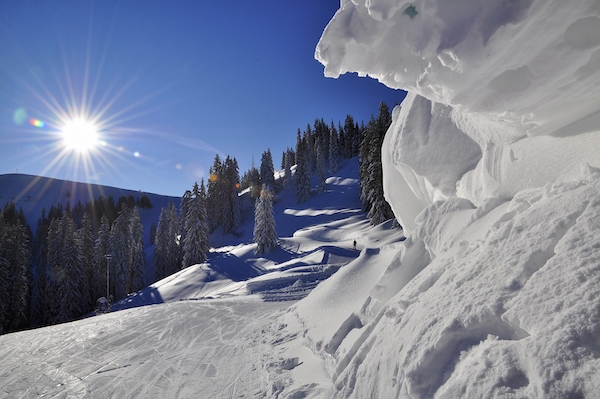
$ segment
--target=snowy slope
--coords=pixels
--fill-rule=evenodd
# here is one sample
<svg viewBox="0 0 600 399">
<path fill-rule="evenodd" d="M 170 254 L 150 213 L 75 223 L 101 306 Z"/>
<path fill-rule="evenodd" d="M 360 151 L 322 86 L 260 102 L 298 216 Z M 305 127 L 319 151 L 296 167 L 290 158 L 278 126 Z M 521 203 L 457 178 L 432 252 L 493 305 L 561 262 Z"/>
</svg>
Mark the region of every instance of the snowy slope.
<svg viewBox="0 0 600 399">
<path fill-rule="evenodd" d="M 303 205 L 295 205 L 293 190 L 281 192 L 274 207 L 280 240 L 280 248 L 264 256 L 254 255 L 254 245 L 248 237 L 249 224 L 241 227 L 241 237 L 220 237 L 227 245 L 213 249 L 206 263 L 190 267 L 158 282 L 116 304 L 111 313 L 57 326 L 0 336 L 0 354 L 5 361 L 0 366 L 0 397 L 56 396 L 61 397 L 167 397 L 322 397 L 331 395 L 332 385 L 327 363 L 309 344 L 318 338 L 328 339 L 340 320 L 341 312 L 323 325 L 318 312 L 312 321 L 298 317 L 315 299 L 296 309 L 289 307 L 329 280 L 344 284 L 345 299 L 361 291 L 349 305 L 357 305 L 384 268 L 377 263 L 377 247 L 391 248 L 403 239 L 402 230 L 391 228 L 391 222 L 374 228 L 368 223 L 358 201 L 357 158 L 348 161 L 336 175 L 329 178 L 327 191 L 313 197 Z M 315 310 L 321 306 L 322 290 L 316 296 Z M 310 339 L 302 332 L 312 322 Z M 352 277 L 352 286 L 345 283 L 346 277 Z M 353 248 L 353 240 L 358 241 L 357 250 Z M 394 256 L 389 248 L 386 257 Z"/>
<path fill-rule="evenodd" d="M 340 336 L 320 335 L 325 345 L 313 349 L 329 361 L 335 398 L 495 398 L 596 398 L 600 389 L 600 253 L 597 242 L 599 234 L 600 149 L 600 8 L 597 1 L 452 1 L 344 0 L 325 31 L 315 53 L 330 77 L 350 71 L 380 79 L 385 85 L 410 91 L 402 105 L 396 108 L 383 145 L 385 195 L 409 235 L 361 305 L 328 304 L 328 308 L 352 314 L 351 322 L 338 322 Z M 328 357 L 327 345 L 334 343 L 345 350 Z M 300 319 L 313 319 L 301 306 L 310 296 L 298 305 Z"/>
</svg>

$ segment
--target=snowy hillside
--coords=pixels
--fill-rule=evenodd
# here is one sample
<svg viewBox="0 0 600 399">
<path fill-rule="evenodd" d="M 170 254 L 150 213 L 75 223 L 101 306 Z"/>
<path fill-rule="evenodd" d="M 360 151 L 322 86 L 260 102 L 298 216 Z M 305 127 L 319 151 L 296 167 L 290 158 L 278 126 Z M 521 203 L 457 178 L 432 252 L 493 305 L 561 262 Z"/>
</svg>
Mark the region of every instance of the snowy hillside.
<svg viewBox="0 0 600 399">
<path fill-rule="evenodd" d="M 346 161 L 338 173 L 327 179 L 327 191 L 312 198 L 302 205 L 296 205 L 293 190 L 283 190 L 276 199 L 274 209 L 280 242 L 278 249 L 264 256 L 255 256 L 251 235 L 251 220 L 241 227 L 242 235 L 221 237 L 224 245 L 213 249 L 206 263 L 190 267 L 158 282 L 116 304 L 111 313 L 51 327 L 0 336 L 0 355 L 6 360 L 0 367 L 0 397 L 26 397 L 42 395 L 73 397 L 202 397 L 273 397 L 292 395 L 299 397 L 318 397 L 331 391 L 331 382 L 324 359 L 311 351 L 303 334 L 305 323 L 318 323 L 310 329 L 316 335 L 326 337 L 333 334 L 378 277 L 386 262 L 378 262 L 380 251 L 388 261 L 404 238 L 402 231 L 391 227 L 391 222 L 375 227 L 371 226 L 360 208 L 357 158 Z M 325 300 L 333 306 L 327 320 L 319 320 L 320 312 L 311 320 L 300 318 L 296 308 L 290 308 L 324 282 L 340 285 L 338 292 L 326 289 L 333 296 Z M 338 299 L 348 300 L 344 311 L 335 308 Z M 321 289 L 313 292 L 321 299 L 323 294 Z"/>
<path fill-rule="evenodd" d="M 274 206 L 281 243 L 280 249 L 264 257 L 254 255 L 247 224 L 242 237 L 220 242 L 205 264 L 194 266 L 155 284 L 117 305 L 124 310 L 67 324 L 0 336 L 0 396 L 116 397 L 407 398 L 597 398 L 600 391 L 600 150 L 600 8 L 597 1 L 568 2 L 535 0 L 482 2 L 475 0 L 446 1 L 344 0 L 326 29 L 315 53 L 331 77 L 347 71 L 373 76 L 389 86 L 410 90 L 404 103 L 396 108 L 383 147 L 385 192 L 408 237 L 386 225 L 370 228 L 358 204 L 356 159 L 328 180 L 328 191 L 298 207 L 285 193 Z"/>
<path fill-rule="evenodd" d="M 385 194 L 409 237 L 362 304 L 354 307 L 353 316 L 340 326 L 340 333 L 349 332 L 334 354 L 330 368 L 334 384 L 334 397 L 425 398 L 458 398 L 524 397 L 535 398 L 596 398 L 600 389 L 600 253 L 597 242 L 599 236 L 600 144 L 600 9 L 595 1 L 568 3 L 557 1 L 443 1 L 345 0 L 325 31 L 315 53 L 330 77 L 349 71 L 374 77 L 389 86 L 410 91 L 402 105 L 396 108 L 383 147 Z M 298 306 L 300 316 L 309 319 L 313 317 Z"/>
</svg>

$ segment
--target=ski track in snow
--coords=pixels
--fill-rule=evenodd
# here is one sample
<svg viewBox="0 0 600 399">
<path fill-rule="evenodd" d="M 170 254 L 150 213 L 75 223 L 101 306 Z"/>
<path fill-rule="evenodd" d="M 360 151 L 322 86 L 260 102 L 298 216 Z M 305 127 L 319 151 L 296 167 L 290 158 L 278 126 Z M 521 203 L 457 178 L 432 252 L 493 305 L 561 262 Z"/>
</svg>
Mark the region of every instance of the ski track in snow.
<svg viewBox="0 0 600 399">
<path fill-rule="evenodd" d="M 237 397 L 255 397 L 264 389 L 260 374 L 262 367 L 258 362 L 271 351 L 270 341 L 264 340 L 261 331 L 290 305 L 284 302 L 263 302 L 251 297 L 245 299 L 177 302 L 122 311 L 71 323 L 41 329 L 39 333 L 22 332 L 0 337 L 4 361 L 0 375 L 1 384 L 0 396 L 8 398 L 49 397 L 63 398 L 102 397 L 126 398 Z"/>
</svg>

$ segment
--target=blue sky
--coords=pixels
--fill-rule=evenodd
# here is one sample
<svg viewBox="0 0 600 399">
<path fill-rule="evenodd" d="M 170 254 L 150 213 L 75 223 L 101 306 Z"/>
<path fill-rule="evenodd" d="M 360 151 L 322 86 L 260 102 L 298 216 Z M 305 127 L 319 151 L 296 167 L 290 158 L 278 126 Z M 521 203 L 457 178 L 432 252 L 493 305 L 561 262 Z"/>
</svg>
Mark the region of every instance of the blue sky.
<svg viewBox="0 0 600 399">
<path fill-rule="evenodd" d="M 191 1 L 46 1 L 0 2 L 0 174 L 18 172 L 108 185 L 149 192 L 179 196 L 195 182 L 206 176 L 216 154 L 238 158 L 241 174 L 251 166 L 252 157 L 258 166 L 263 151 L 271 148 L 276 168 L 280 163 L 282 150 L 295 145 L 296 131 L 318 118 L 338 122 L 350 113 L 358 121 L 368 121 L 382 100 L 391 106 L 402 101 L 405 93 L 387 88 L 374 80 L 349 74 L 335 80 L 323 77 L 323 67 L 314 58 L 314 50 L 323 30 L 340 5 L 334 0 Z M 61 132 L 64 121 L 80 114 L 97 122 L 99 144 L 85 154 L 64 149 Z"/>
</svg>

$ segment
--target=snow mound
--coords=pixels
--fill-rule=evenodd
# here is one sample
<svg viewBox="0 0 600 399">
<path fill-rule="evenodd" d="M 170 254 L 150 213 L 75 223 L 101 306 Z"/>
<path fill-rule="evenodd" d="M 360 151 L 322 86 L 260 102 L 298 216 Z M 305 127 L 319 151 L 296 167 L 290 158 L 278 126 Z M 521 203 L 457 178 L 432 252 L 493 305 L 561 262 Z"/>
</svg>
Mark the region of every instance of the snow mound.
<svg viewBox="0 0 600 399">
<path fill-rule="evenodd" d="M 325 30 L 316 50 L 315 57 L 325 65 L 325 74 L 334 77 L 346 72 L 356 72 L 373 77 L 390 87 L 408 90 L 409 94 L 399 110 L 394 111 L 394 122 L 388 133 L 384 147 L 384 164 L 387 198 L 401 223 L 411 232 L 416 228 L 414 220 L 419 212 L 436 200 L 459 195 L 479 205 L 488 197 L 498 197 L 508 200 L 524 188 L 542 186 L 566 173 L 575 173 L 582 162 L 600 166 L 600 155 L 595 150 L 600 144 L 600 5 L 592 0 L 572 4 L 558 1 L 528 0 L 485 2 L 474 0 L 439 1 L 343 0 L 340 8 Z"/>
<path fill-rule="evenodd" d="M 572 3 L 558 1 L 528 0 L 482 2 L 475 0 L 342 0 L 340 8 L 325 30 L 314 55 L 324 66 L 327 77 L 349 72 L 371 76 L 390 87 L 409 91 L 404 103 L 393 110 L 393 122 L 386 135 L 382 150 L 385 195 L 408 236 L 404 243 L 397 246 L 395 255 L 381 258 L 375 282 L 357 291 L 351 302 L 345 294 L 337 301 L 333 293 L 317 302 L 330 314 L 338 314 L 334 326 L 316 323 L 304 306 L 322 295 L 318 288 L 297 305 L 299 319 L 305 321 L 307 341 L 326 360 L 334 384 L 332 396 L 338 398 L 593 398 L 600 392 L 600 255 L 598 249 L 600 203 L 600 2 L 589 0 Z M 339 286 L 354 281 L 338 273 Z"/>
</svg>

